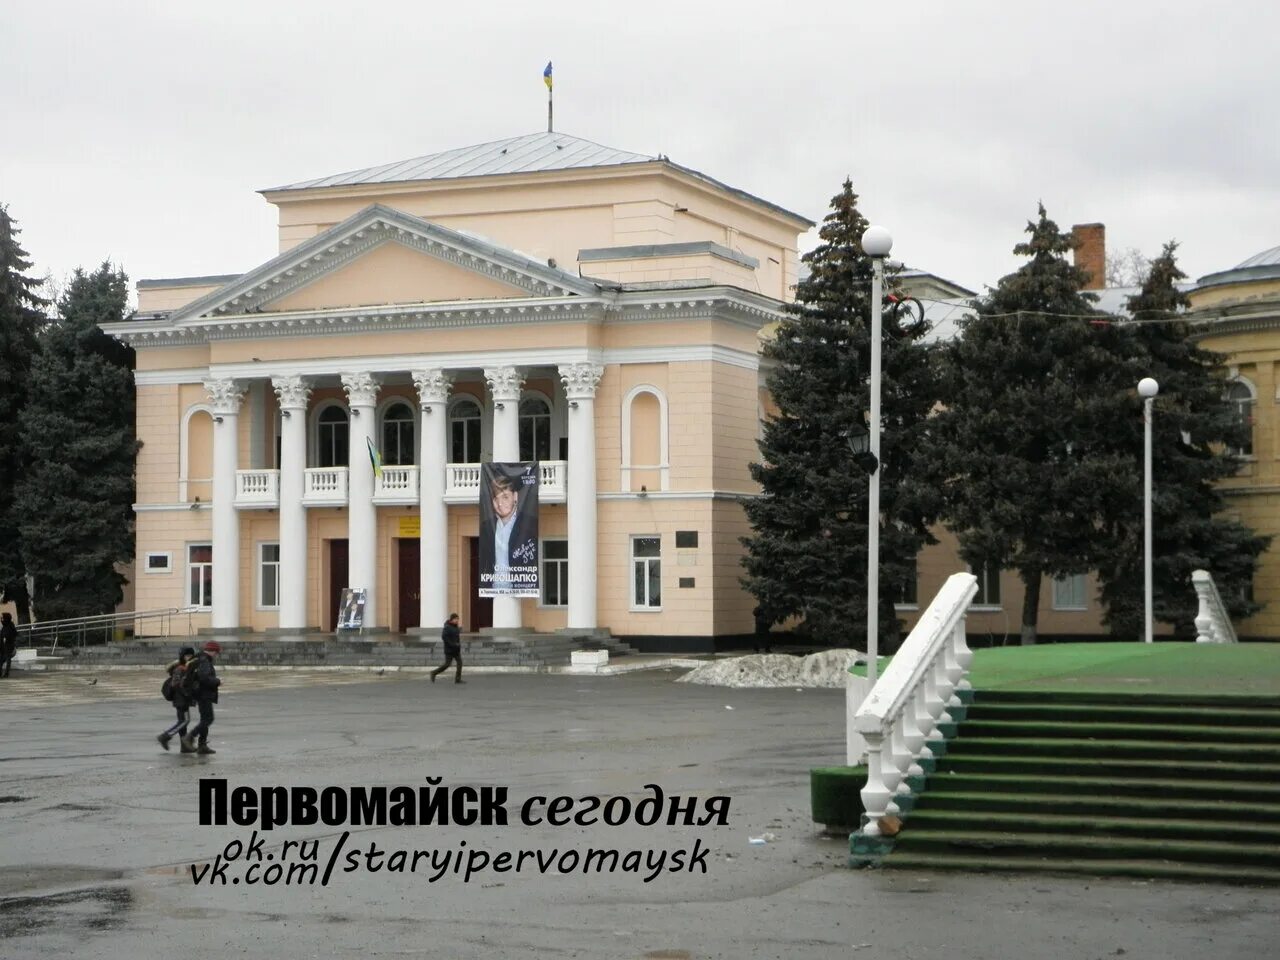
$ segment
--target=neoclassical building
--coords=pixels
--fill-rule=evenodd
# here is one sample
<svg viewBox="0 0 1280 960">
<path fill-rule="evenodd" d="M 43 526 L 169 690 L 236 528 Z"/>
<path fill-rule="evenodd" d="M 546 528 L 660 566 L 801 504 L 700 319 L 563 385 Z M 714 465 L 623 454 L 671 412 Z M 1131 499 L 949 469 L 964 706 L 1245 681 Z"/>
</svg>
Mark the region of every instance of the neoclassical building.
<svg viewBox="0 0 1280 960">
<path fill-rule="evenodd" d="M 812 221 L 669 160 L 618 151 L 562 134 L 539 133 L 264 190 L 279 212 L 279 256 L 241 275 L 140 281 L 136 318 L 107 328 L 137 352 L 137 550 L 135 610 L 196 607 L 198 625 L 229 631 L 330 631 L 343 587 L 366 588 L 365 624 L 394 631 L 437 626 L 456 609 L 466 628 L 595 629 L 676 645 L 751 632 L 753 603 L 740 586 L 739 537 L 748 532 L 739 498 L 755 491 L 749 476 L 763 403 L 758 333 L 779 318 L 796 280 L 798 239 Z M 541 465 L 541 594 L 536 600 L 476 597 L 479 463 L 538 459 Z M 381 474 L 375 476 L 369 446 L 381 453 Z"/>
<path fill-rule="evenodd" d="M 1253 586 L 1254 599 L 1265 606 L 1254 617 L 1235 625 L 1240 636 L 1271 639 L 1280 637 L 1280 476 L 1280 330 L 1280 245 L 1248 258 L 1237 266 L 1201 277 L 1189 295 L 1191 302 L 1189 317 L 1205 348 L 1227 355 L 1227 395 L 1251 430 L 1251 441 L 1241 452 L 1244 461 L 1237 475 L 1222 482 L 1229 509 L 1255 532 L 1277 537 L 1271 548 L 1261 555 Z"/>
</svg>

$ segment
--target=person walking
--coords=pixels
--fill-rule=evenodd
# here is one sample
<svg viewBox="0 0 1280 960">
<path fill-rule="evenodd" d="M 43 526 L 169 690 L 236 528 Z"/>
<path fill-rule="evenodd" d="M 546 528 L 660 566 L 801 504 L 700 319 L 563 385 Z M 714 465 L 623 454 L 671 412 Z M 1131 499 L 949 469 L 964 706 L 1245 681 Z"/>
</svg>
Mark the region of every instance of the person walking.
<svg viewBox="0 0 1280 960">
<path fill-rule="evenodd" d="M 462 679 L 462 667 L 460 631 L 459 626 L 459 615 L 452 612 L 443 627 L 441 637 L 443 644 L 445 656 L 445 662 L 430 674 L 430 679 L 434 683 L 438 675 L 448 669 L 451 663 L 456 661 L 455 683 L 466 683 Z"/>
<path fill-rule="evenodd" d="M 9 677 L 13 659 L 16 653 L 17 637 L 17 628 L 9 612 L 4 612 L 0 617 L 0 678 Z"/>
<path fill-rule="evenodd" d="M 172 737 L 177 734 L 182 742 L 186 739 L 190 707 L 192 702 L 187 692 L 187 668 L 189 663 L 195 659 L 197 653 L 193 647 L 187 646 L 180 649 L 178 660 L 170 663 L 166 669 L 172 703 L 177 715 L 177 721 L 157 736 L 157 740 L 165 750 L 169 750 Z M 194 752 L 194 748 L 189 748 L 186 743 L 181 742 L 181 752 L 185 753 Z"/>
<path fill-rule="evenodd" d="M 207 744 L 210 727 L 215 718 L 213 705 L 218 702 L 218 690 L 220 683 L 214 664 L 214 658 L 222 652 L 221 644 L 212 640 L 205 643 L 196 658 L 187 665 L 189 689 L 199 712 L 199 724 L 181 741 L 184 748 L 200 754 L 212 754 L 217 752 Z"/>
</svg>

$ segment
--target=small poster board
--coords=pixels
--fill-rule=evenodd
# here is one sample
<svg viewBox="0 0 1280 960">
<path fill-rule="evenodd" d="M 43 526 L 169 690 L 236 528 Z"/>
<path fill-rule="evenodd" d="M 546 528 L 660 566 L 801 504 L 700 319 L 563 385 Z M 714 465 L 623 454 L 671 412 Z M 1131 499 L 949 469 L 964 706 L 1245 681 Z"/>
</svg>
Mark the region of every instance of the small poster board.
<svg viewBox="0 0 1280 960">
<path fill-rule="evenodd" d="M 337 624 L 337 631 L 358 631 L 362 630 L 367 593 L 366 588 L 345 588 L 342 592 Z"/>
</svg>

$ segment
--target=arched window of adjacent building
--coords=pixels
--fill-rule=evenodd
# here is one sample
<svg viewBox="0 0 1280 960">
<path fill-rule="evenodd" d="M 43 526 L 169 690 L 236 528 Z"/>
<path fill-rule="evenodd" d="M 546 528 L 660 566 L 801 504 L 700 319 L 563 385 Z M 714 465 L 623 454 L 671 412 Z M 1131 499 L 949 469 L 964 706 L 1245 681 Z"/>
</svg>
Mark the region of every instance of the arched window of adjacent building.
<svg viewBox="0 0 1280 960">
<path fill-rule="evenodd" d="M 666 396 L 657 388 L 650 385 L 635 386 L 624 398 L 622 410 L 622 490 L 634 492 L 668 489 L 668 433 Z"/>
<path fill-rule="evenodd" d="M 1230 449 L 1237 456 L 1252 456 L 1254 452 L 1253 436 L 1255 393 L 1251 384 L 1243 379 L 1236 379 L 1227 384 L 1225 398 L 1231 406 L 1245 438 L 1243 446 Z"/>
<path fill-rule="evenodd" d="M 481 409 L 477 401 L 470 397 L 460 397 L 453 402 L 449 411 L 450 463 L 479 463 L 481 459 Z"/>
<path fill-rule="evenodd" d="M 411 465 L 415 463 L 415 438 L 416 422 L 413 410 L 406 402 L 394 402 L 383 412 L 381 447 L 382 462 L 386 465 Z"/>
<path fill-rule="evenodd" d="M 528 396 L 521 401 L 519 411 L 519 445 L 521 461 L 545 461 L 551 459 L 551 407 L 545 399 L 535 396 Z"/>
<path fill-rule="evenodd" d="M 317 420 L 317 433 L 315 463 L 318 468 L 348 466 L 349 446 L 349 424 L 347 410 L 339 404 L 332 404 L 320 410 Z"/>
</svg>

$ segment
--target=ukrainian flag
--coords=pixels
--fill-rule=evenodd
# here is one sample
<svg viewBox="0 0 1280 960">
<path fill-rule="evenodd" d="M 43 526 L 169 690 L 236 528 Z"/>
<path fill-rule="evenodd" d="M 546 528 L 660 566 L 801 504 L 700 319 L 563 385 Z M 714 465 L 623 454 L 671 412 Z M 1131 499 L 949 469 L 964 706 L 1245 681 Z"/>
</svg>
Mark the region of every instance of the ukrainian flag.
<svg viewBox="0 0 1280 960">
<path fill-rule="evenodd" d="M 549 91 L 552 90 L 553 85 L 552 70 L 552 62 L 549 61 L 543 72 L 544 81 Z"/>
<path fill-rule="evenodd" d="M 366 437 L 367 444 L 373 472 L 376 478 L 381 478 L 383 473 L 381 456 L 378 450 L 374 446 L 371 439 Z"/>
</svg>

